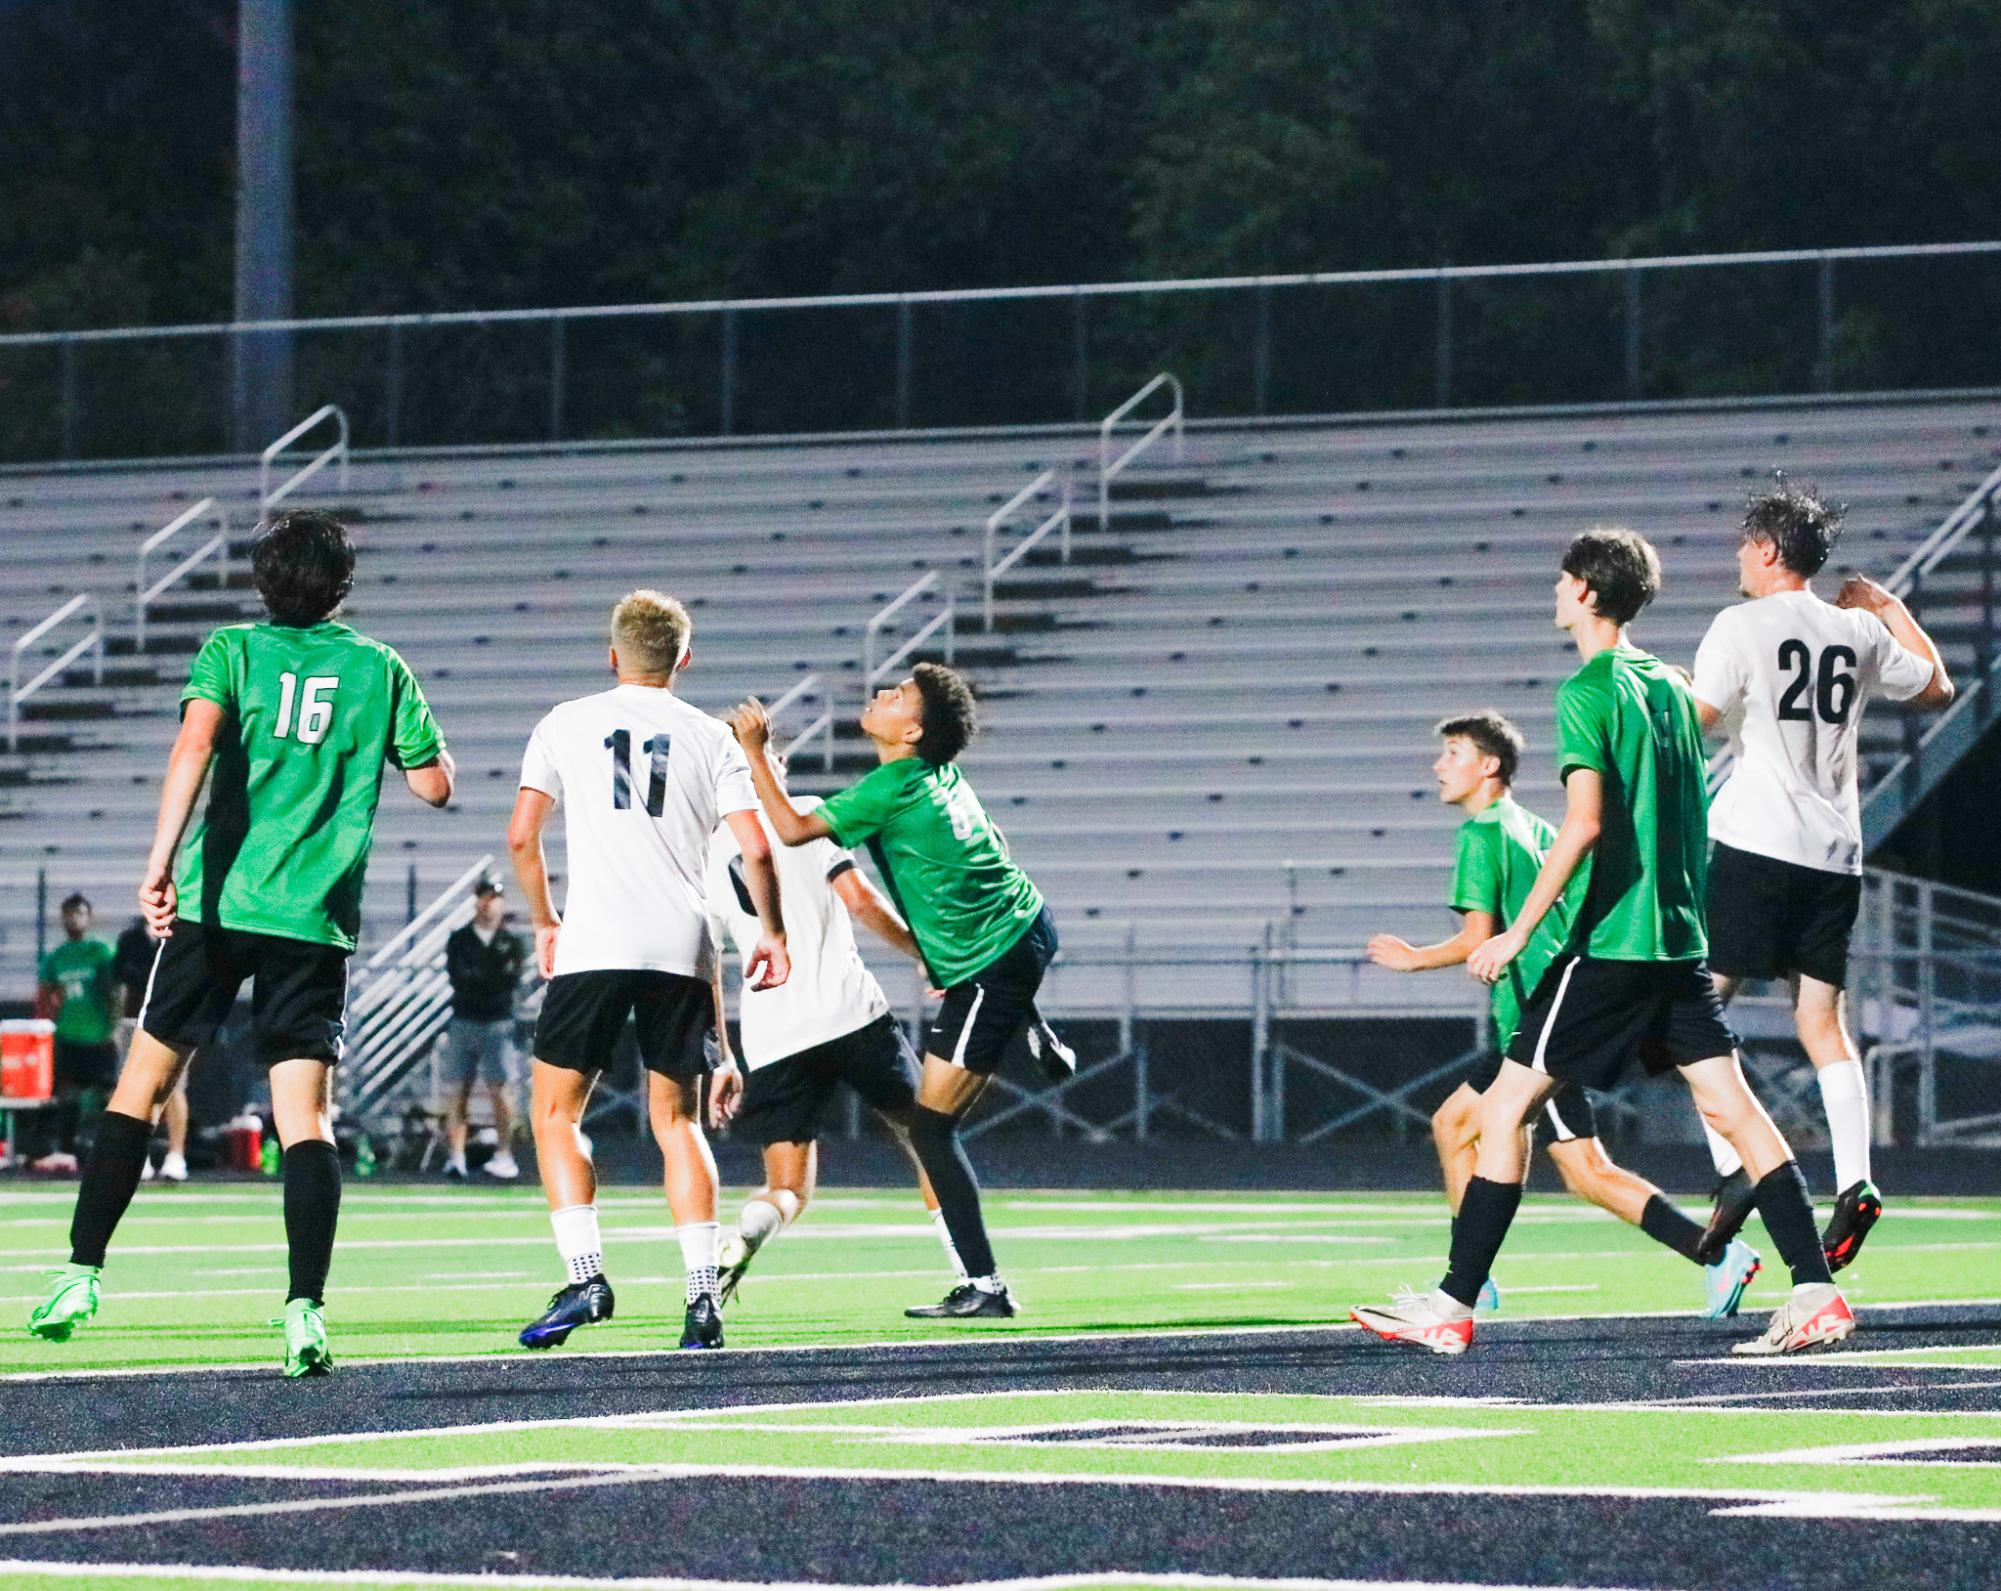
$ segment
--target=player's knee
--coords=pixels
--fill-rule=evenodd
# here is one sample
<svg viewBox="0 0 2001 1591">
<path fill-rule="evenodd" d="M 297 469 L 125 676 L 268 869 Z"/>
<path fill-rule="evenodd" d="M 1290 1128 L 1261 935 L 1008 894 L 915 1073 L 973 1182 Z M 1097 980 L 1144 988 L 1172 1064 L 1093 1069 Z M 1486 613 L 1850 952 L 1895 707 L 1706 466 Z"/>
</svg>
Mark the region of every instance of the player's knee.
<svg viewBox="0 0 2001 1591">
<path fill-rule="evenodd" d="M 912 1113 L 909 1128 L 910 1141 L 921 1159 L 929 1162 L 933 1156 L 949 1156 L 956 1148 L 958 1133 L 958 1119 L 954 1116 L 919 1105 Z"/>
</svg>

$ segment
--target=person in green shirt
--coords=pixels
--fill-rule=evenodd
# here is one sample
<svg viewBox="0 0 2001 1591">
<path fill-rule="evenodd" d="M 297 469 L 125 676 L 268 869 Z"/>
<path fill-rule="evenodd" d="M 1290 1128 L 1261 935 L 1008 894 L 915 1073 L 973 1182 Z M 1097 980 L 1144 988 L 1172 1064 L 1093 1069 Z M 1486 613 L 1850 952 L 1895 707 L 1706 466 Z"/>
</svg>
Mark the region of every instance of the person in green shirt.
<svg viewBox="0 0 2001 1591">
<path fill-rule="evenodd" d="M 45 1340 L 65 1340 L 96 1311 L 105 1249 L 142 1176 L 154 1123 L 194 1053 L 210 1042 L 247 978 L 253 985 L 253 1038 L 269 1077 L 274 1124 L 281 1145 L 291 1281 L 284 1316 L 287 1376 L 323 1374 L 331 1367 L 322 1310 L 340 1197 L 340 1174 L 331 1125 L 332 1075 L 343 1041 L 348 956 L 359 932 L 361 893 L 384 768 L 395 766 L 418 799 L 441 808 L 453 793 L 453 764 L 421 690 L 398 654 L 334 619 L 353 584 L 355 554 L 341 521 L 320 511 L 296 510 L 278 516 L 253 545 L 251 574 L 269 620 L 217 630 L 199 650 L 182 697 L 182 723 L 168 762 L 156 831 L 138 894 L 142 916 L 160 940 L 132 1044 L 86 1161 L 71 1230 L 71 1259 L 28 1325 Z M 210 784 L 207 808 L 182 846 L 204 780 Z"/>
<path fill-rule="evenodd" d="M 766 814 L 778 837 L 790 847 L 827 837 L 846 850 L 865 843 L 891 898 L 908 924 L 933 981 L 944 991 L 943 1006 L 930 1027 L 910 1139 L 930 1180 L 967 1278 L 939 1303 L 905 1310 L 913 1318 L 1008 1317 L 1017 1307 L 1000 1277 L 983 1222 L 978 1186 L 959 1135 L 959 1122 L 981 1095 L 1014 1037 L 1021 1033 L 1054 1081 L 1071 1075 L 1076 1059 L 1040 1018 L 1034 999 L 1057 948 L 1056 931 L 1039 889 L 1019 867 L 955 761 L 978 727 L 974 698 L 967 682 L 946 666 L 919 662 L 909 677 L 874 694 L 859 720 L 878 757 L 877 769 L 809 811 L 794 805 L 767 758 L 769 722 L 761 703 L 747 700 L 731 717 Z"/>
<path fill-rule="evenodd" d="M 1561 955 L 1538 983 L 1495 1081 L 1483 1094 L 1476 1166 L 1453 1226 L 1450 1267 L 1439 1289 L 1387 1307 L 1357 1307 L 1352 1318 L 1386 1340 L 1441 1353 L 1463 1353 L 1473 1344 L 1472 1310 L 1520 1204 L 1526 1162 L 1522 1130 L 1550 1096 L 1566 1089 L 1611 1087 L 1636 1058 L 1652 1072 L 1679 1070 L 1705 1121 L 1736 1148 L 1754 1182 L 1758 1212 L 1793 1275 L 1794 1291 L 1761 1336 L 1734 1351 L 1775 1355 L 1831 1345 L 1853 1333 L 1854 1317 L 1829 1274 L 1803 1177 L 1789 1147 L 1744 1080 L 1705 958 L 1706 764 L 1694 699 L 1684 676 L 1632 644 L 1626 628 L 1660 591 L 1660 564 L 1651 543 L 1627 530 L 1595 529 L 1572 540 L 1554 588 L 1556 624 L 1571 635 L 1583 664 L 1557 691 L 1558 764 L 1566 789 L 1566 817 L 1525 900 L 1508 926 L 1469 955 L 1468 970 L 1490 985 L 1501 979 L 1581 872 L 1587 881 Z"/>
<path fill-rule="evenodd" d="M 38 997 L 42 1008 L 54 1016 L 54 1073 L 56 1100 L 53 1149 L 59 1155 L 74 1155 L 80 1129 L 95 1115 L 116 1076 L 117 1062 L 112 1042 L 117 988 L 112 966 L 115 952 L 111 944 L 89 933 L 94 916 L 90 901 L 78 892 L 63 901 L 60 910 L 66 940 L 43 956 L 38 975 Z M 63 1168 L 76 1169 L 65 1159 Z"/>
<path fill-rule="evenodd" d="M 1516 920 L 1558 831 L 1517 802 L 1510 791 L 1526 742 L 1516 725 L 1493 709 L 1449 717 L 1435 727 L 1443 745 L 1432 767 L 1442 800 L 1467 814 L 1456 835 L 1455 863 L 1448 904 L 1461 918 L 1460 929 L 1452 938 L 1420 948 L 1387 933 L 1373 936 L 1366 947 L 1371 961 L 1396 972 L 1412 972 L 1463 965 L 1473 950 Z M 1493 1058 L 1455 1088 L 1433 1115 L 1431 1124 L 1450 1206 L 1456 1214 L 1477 1162 L 1482 1093 L 1495 1081 L 1526 1004 L 1565 945 L 1583 881 L 1575 880 L 1543 919 L 1522 953 L 1490 988 Z M 1613 1161 L 1599 1138 L 1590 1094 L 1581 1088 L 1544 1100 L 1539 1119 L 1549 1130 L 1548 1152 L 1568 1191 L 1605 1209 L 1698 1265 L 1705 1229 L 1672 1205 L 1658 1187 Z M 1705 1268 L 1705 1316 L 1733 1315 L 1761 1260 L 1742 1243 Z M 1478 1308 L 1498 1308 L 1499 1295 L 1490 1276 L 1479 1291 Z"/>
</svg>

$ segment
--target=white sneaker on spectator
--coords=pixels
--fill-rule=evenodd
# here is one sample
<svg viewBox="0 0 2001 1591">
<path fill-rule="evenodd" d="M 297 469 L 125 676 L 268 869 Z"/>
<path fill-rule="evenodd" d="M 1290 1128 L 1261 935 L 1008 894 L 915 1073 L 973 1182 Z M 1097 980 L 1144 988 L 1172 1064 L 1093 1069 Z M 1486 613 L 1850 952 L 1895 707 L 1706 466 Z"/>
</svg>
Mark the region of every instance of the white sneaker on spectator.
<svg viewBox="0 0 2001 1591">
<path fill-rule="evenodd" d="M 170 1152 L 164 1156 L 159 1168 L 158 1175 L 163 1180 L 176 1183 L 185 1182 L 188 1178 L 188 1169 L 184 1154 Z"/>
<path fill-rule="evenodd" d="M 520 1169 L 511 1151 L 503 1149 L 487 1160 L 482 1168 L 485 1174 L 498 1180 L 511 1181 L 519 1179 Z"/>
</svg>

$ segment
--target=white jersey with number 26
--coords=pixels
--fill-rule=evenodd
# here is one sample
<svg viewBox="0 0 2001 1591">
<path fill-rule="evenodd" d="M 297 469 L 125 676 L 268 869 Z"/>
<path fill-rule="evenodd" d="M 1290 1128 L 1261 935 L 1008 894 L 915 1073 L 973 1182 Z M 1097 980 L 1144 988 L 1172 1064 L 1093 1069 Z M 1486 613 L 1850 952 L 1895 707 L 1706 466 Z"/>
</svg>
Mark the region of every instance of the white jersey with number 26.
<svg viewBox="0 0 2001 1591">
<path fill-rule="evenodd" d="M 1710 838 L 1736 849 L 1831 873 L 1860 873 L 1862 856 L 1857 781 L 1857 743 L 1863 706 L 1876 694 L 1898 702 L 1922 692 L 1932 677 L 1931 661 L 1903 647 L 1874 613 L 1836 607 L 1806 590 L 1780 592 L 1726 609 L 1715 619 L 1697 654 L 1693 694 L 1729 721 L 1735 768 L 1710 809 Z"/>
<path fill-rule="evenodd" d="M 730 728 L 662 688 L 622 684 L 608 691 L 557 705 L 534 729 L 524 757 L 521 786 L 556 796 L 565 813 L 568 883 L 555 959 L 556 976 L 592 970 L 655 970 L 707 978 L 713 962 L 703 881 L 712 834 L 726 815 L 759 807 L 747 764 Z"/>
</svg>

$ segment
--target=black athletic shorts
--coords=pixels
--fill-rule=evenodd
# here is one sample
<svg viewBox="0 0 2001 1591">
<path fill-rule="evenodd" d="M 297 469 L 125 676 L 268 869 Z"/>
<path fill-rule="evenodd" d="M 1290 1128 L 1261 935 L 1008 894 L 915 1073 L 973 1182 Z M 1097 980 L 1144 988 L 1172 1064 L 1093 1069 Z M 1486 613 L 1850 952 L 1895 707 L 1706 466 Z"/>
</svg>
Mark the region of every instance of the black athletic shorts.
<svg viewBox="0 0 2001 1591">
<path fill-rule="evenodd" d="M 1737 1040 L 1726 1020 L 1707 965 L 1704 961 L 1634 962 L 1565 955 L 1552 964 L 1531 999 L 1507 1053 L 1509 1058 L 1577 1087 L 1604 1090 L 1613 1087 L 1636 1058 L 1650 1075 L 1735 1051 Z"/>
<path fill-rule="evenodd" d="M 1019 941 L 979 972 L 946 990 L 943 1005 L 926 1032 L 926 1052 L 983 1076 L 996 1071 L 1010 1042 L 1025 1027 L 1045 973 L 1059 946 L 1052 918 L 1045 908 Z"/>
<path fill-rule="evenodd" d="M 709 981 L 675 973 L 645 970 L 596 970 L 560 975 L 549 982 L 534 1034 L 534 1058 L 572 1071 L 595 1073 L 608 1067 L 628 1016 L 635 1018 L 640 1059 L 647 1070 L 675 1079 L 699 1078 L 712 1070 L 711 1050 L 704 1042 L 714 1028 L 714 1003 Z"/>
<path fill-rule="evenodd" d="M 828 1109 L 843 1082 L 879 1113 L 903 1113 L 914 1107 L 922 1070 L 902 1026 L 888 1013 L 861 1029 L 749 1071 L 740 1108 L 732 1129 L 758 1145 L 813 1142 L 820 1136 Z"/>
<path fill-rule="evenodd" d="M 54 1039 L 53 1058 L 54 1079 L 60 1085 L 76 1089 L 108 1089 L 115 1085 L 119 1061 L 115 1046 L 109 1042 L 89 1043 L 59 1038 Z"/>
<path fill-rule="evenodd" d="M 1562 1091 L 1545 1101 L 1539 1120 L 1549 1128 L 1555 1143 L 1598 1136 L 1593 1104 L 1586 1089 L 1576 1088 Z M 1467 1086 L 1483 1094 L 1498 1077 L 1504 1059 L 1496 1053 L 1486 1065 L 1467 1079 Z"/>
<path fill-rule="evenodd" d="M 252 1033 L 256 1057 L 265 1066 L 289 1059 L 311 1059 L 337 1065 L 343 1048 L 349 953 L 340 947 L 184 920 L 176 921 L 171 937 L 159 943 L 137 1025 L 145 1032 L 172 1047 L 199 1049 L 209 1044 L 232 1008 L 246 978 L 251 982 Z"/>
<path fill-rule="evenodd" d="M 1778 979 L 1795 973 L 1837 987 L 1845 987 L 1849 942 L 1861 898 L 1861 876 L 1815 869 L 1718 844 L 1713 846 L 1709 863 L 1707 906 L 1711 967 L 1717 975 L 1747 979 Z"/>
</svg>

